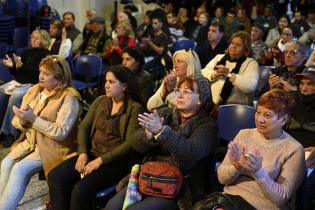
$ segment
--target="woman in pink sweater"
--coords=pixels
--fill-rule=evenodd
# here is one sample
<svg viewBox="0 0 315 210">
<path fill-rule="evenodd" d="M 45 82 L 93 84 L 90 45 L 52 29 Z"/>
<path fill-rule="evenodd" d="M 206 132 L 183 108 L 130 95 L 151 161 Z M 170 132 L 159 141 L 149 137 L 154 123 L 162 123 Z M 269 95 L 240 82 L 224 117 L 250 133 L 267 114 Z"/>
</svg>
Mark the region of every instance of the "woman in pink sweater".
<svg viewBox="0 0 315 210">
<path fill-rule="evenodd" d="M 282 129 L 288 118 L 288 114 L 293 103 L 293 99 L 284 92 L 277 89 L 265 93 L 258 101 L 255 118 L 256 128 L 241 130 L 229 145 L 227 154 L 218 169 L 218 178 L 221 184 L 225 185 L 223 194 L 219 193 L 212 194 L 207 200 L 212 201 L 221 196 L 235 208 L 232 209 L 243 209 L 250 210 L 254 209 L 263 210 L 284 210 L 295 209 L 295 194 L 303 179 L 305 172 L 304 150 L 301 144 L 284 131 Z M 215 209 L 229 209 L 224 206 L 221 201 L 217 201 Z M 193 210 L 200 209 L 200 205 Z"/>
<path fill-rule="evenodd" d="M 256 128 L 241 130 L 232 142 L 229 144 L 227 153 L 224 160 L 218 169 L 218 177 L 220 182 L 225 185 L 224 189 L 224 193 L 241 196 L 246 201 L 255 208 L 263 210 L 290 209 L 294 209 L 294 199 L 296 191 L 303 179 L 305 171 L 304 151 L 302 145 L 281 129 L 288 119 L 288 114 L 293 102 L 285 93 L 279 90 L 273 90 L 264 94 L 258 101 L 255 118 Z"/>
</svg>

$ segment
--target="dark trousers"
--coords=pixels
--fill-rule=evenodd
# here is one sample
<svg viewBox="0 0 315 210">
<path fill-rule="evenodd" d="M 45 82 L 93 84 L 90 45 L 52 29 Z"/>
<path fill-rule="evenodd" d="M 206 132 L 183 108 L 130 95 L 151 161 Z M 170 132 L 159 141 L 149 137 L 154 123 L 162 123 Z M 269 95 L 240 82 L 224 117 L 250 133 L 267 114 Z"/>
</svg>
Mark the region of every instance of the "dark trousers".
<svg viewBox="0 0 315 210">
<path fill-rule="evenodd" d="M 83 179 L 80 179 L 80 174 L 75 170 L 75 166 L 78 156 L 70 158 L 55 168 L 48 174 L 48 178 L 49 192 L 51 201 L 52 209 L 55 210 L 64 210 L 68 209 L 75 210 L 88 210 L 92 209 L 92 203 L 95 197 L 96 193 L 106 188 L 118 183 L 124 176 L 130 173 L 131 167 L 123 161 L 115 161 L 105 165 L 101 165 L 101 167 L 90 174 L 85 176 Z"/>
<path fill-rule="evenodd" d="M 301 210 L 315 210 L 315 170 L 313 170 L 313 172 L 306 178 L 305 178 L 301 188 L 300 202 L 298 204 L 298 209 Z"/>
<path fill-rule="evenodd" d="M 148 197 L 143 197 L 143 199 L 139 202 L 131 205 L 125 210 L 172 210 L 177 209 L 177 203 L 175 199 L 168 199 L 155 197 L 147 196 Z M 113 197 L 109 200 L 105 208 L 105 210 L 121 210 L 123 206 L 124 199 L 126 192 L 126 188 L 125 188 L 119 192 Z"/>
</svg>

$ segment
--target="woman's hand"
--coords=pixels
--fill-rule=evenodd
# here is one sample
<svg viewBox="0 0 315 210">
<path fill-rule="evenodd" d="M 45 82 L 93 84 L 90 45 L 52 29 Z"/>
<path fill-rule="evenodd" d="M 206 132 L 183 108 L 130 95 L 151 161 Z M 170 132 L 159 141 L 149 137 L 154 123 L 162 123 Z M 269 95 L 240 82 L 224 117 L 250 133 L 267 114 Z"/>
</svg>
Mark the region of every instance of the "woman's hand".
<svg viewBox="0 0 315 210">
<path fill-rule="evenodd" d="M 93 171 L 98 169 L 102 164 L 103 163 L 101 158 L 99 157 L 95 159 L 87 164 L 84 168 L 84 175 L 90 174 Z"/>
<path fill-rule="evenodd" d="M 244 157 L 246 157 L 242 159 L 240 163 L 244 169 L 250 172 L 251 173 L 255 173 L 261 169 L 262 165 L 262 158 L 258 150 L 255 150 L 255 153 L 250 153 L 244 154 Z"/>
<path fill-rule="evenodd" d="M 13 66 L 13 62 L 11 58 L 10 58 L 7 54 L 3 60 L 2 59 L 2 64 L 6 66 L 7 67 L 12 68 Z"/>
<path fill-rule="evenodd" d="M 228 146 L 228 153 L 230 160 L 232 164 L 237 170 L 242 171 L 242 167 L 240 163 L 241 158 L 242 154 L 242 150 L 241 146 L 237 143 L 233 142 L 230 142 Z"/>
<path fill-rule="evenodd" d="M 62 29 L 62 40 L 66 40 L 67 36 L 66 28 L 64 26 Z"/>
<path fill-rule="evenodd" d="M 175 75 L 172 73 L 170 74 L 169 74 L 164 78 L 164 82 L 163 85 L 164 83 L 162 90 L 162 98 L 166 98 L 169 93 L 171 92 L 175 89 L 177 80 Z"/>
<path fill-rule="evenodd" d="M 21 68 L 23 64 L 20 56 L 16 56 L 16 54 L 13 54 L 13 58 L 14 58 L 16 64 L 16 68 Z"/>
<path fill-rule="evenodd" d="M 138 120 L 140 125 L 146 128 L 147 131 L 145 132 L 150 132 L 147 134 L 151 135 L 150 133 L 154 134 L 153 135 L 158 133 L 162 130 L 163 126 L 163 124 L 164 118 L 160 118 L 156 110 L 155 109 L 153 113 L 147 113 L 139 114 L 138 116 Z"/>
<path fill-rule="evenodd" d="M 14 115 L 20 119 L 20 120 L 25 121 L 32 123 L 34 122 L 37 116 L 34 114 L 32 108 L 28 106 L 27 108 L 23 110 L 18 108 L 15 106 L 13 106 L 13 112 L 16 114 Z"/>
<path fill-rule="evenodd" d="M 315 147 L 309 147 L 304 150 L 306 151 L 310 151 L 310 153 L 306 161 L 306 164 L 308 168 L 315 168 Z"/>
<path fill-rule="evenodd" d="M 81 153 L 83 154 L 80 154 L 75 165 L 75 170 L 79 172 L 80 173 L 84 173 L 84 168 L 88 161 L 88 155 L 85 153 Z"/>
<path fill-rule="evenodd" d="M 223 65 L 218 65 L 214 67 L 215 73 L 215 75 L 217 78 L 223 76 L 221 77 L 226 77 L 230 71 L 228 68 Z"/>
</svg>

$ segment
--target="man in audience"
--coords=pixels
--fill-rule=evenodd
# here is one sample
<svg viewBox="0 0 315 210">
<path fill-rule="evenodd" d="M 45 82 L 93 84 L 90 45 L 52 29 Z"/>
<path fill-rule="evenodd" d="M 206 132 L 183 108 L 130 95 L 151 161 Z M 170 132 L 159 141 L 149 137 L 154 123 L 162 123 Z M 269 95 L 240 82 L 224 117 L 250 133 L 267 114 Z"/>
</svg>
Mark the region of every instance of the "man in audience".
<svg viewBox="0 0 315 210">
<path fill-rule="evenodd" d="M 282 89 L 286 91 L 296 91 L 297 89 L 297 80 L 294 76 L 297 74 L 302 72 L 305 67 L 303 63 L 306 57 L 305 56 L 306 49 L 304 45 L 301 43 L 297 41 L 292 41 L 288 43 L 287 48 L 284 52 L 285 56 L 284 59 L 285 65 L 278 68 L 273 69 L 269 77 L 269 84 L 270 88 L 278 88 Z"/>
<path fill-rule="evenodd" d="M 315 26 L 315 9 L 313 8 L 309 10 L 307 14 L 307 18 L 306 21 L 309 25 L 311 27 Z"/>
<path fill-rule="evenodd" d="M 251 40 L 251 46 L 253 53 L 253 58 L 259 63 L 264 53 L 267 48 L 267 46 L 263 40 L 264 33 L 264 29 L 262 25 L 258 23 L 254 23 L 251 28 L 251 34 L 250 32 Z"/>
<path fill-rule="evenodd" d="M 83 37 L 79 29 L 76 28 L 74 24 L 75 18 L 75 14 L 69 11 L 68 11 L 63 14 L 63 19 L 62 21 L 63 25 L 66 29 L 67 38 L 69 38 L 72 42 L 72 51 L 76 51 L 79 48 L 83 41 Z"/>
<path fill-rule="evenodd" d="M 308 168 L 315 168 L 315 104 L 315 66 L 308 66 L 301 74 L 295 75 L 299 81 L 299 86 L 298 90 L 295 94 L 295 103 L 292 108 L 291 117 L 288 122 L 286 126 L 286 131 L 293 137 L 301 143 L 305 149 L 307 155 L 309 153 L 308 157 L 306 156 L 306 163 Z M 315 209 L 315 171 L 312 171 L 305 180 L 300 194 L 301 199 L 299 204 L 298 209 L 302 210 Z"/>
<path fill-rule="evenodd" d="M 77 55 L 74 57 L 78 57 L 81 54 L 87 54 L 91 53 L 96 54 L 100 56 L 102 56 L 105 49 L 105 44 L 108 38 L 108 35 L 106 34 L 105 25 L 105 19 L 101 17 L 96 17 L 90 21 L 91 26 L 91 30 L 84 39 L 84 41 L 83 42 L 78 50 L 74 52 Z"/>
<path fill-rule="evenodd" d="M 183 29 L 182 25 L 177 22 L 177 18 L 175 12 L 173 11 L 174 12 L 169 12 L 166 14 L 167 22 L 169 28 L 170 34 L 170 39 L 169 39 L 173 45 L 179 38 L 183 37 Z"/>
<path fill-rule="evenodd" d="M 232 35 L 232 34 L 240 30 L 242 30 L 241 29 L 240 25 L 236 22 L 235 14 L 234 10 L 229 10 L 226 15 L 225 19 L 223 23 L 225 34 L 228 40 Z"/>
<path fill-rule="evenodd" d="M 140 48 L 142 48 L 146 58 L 146 63 L 144 67 L 147 70 L 151 73 L 153 81 L 164 75 L 164 71 L 163 67 L 161 63 L 161 58 L 165 55 L 166 55 L 168 47 L 168 37 L 162 30 L 163 23 L 162 21 L 162 17 L 158 15 L 152 17 L 152 30 L 153 32 L 150 37 L 150 35 L 146 37 L 142 37 L 141 40 Z"/>
<path fill-rule="evenodd" d="M 256 21 L 261 24 L 264 28 L 264 30 L 266 33 L 266 34 L 268 33 L 270 29 L 275 28 L 277 25 L 277 20 L 273 15 L 273 5 L 271 4 L 267 4 L 264 10 L 264 14 L 259 16 L 258 16 Z"/>
<path fill-rule="evenodd" d="M 202 68 L 204 68 L 209 62 L 213 58 L 218 54 L 223 54 L 224 52 L 227 48 L 227 42 L 224 36 L 224 29 L 223 25 L 222 25 L 217 22 L 213 22 L 210 26 L 208 31 L 207 40 L 205 40 L 204 44 L 198 45 L 196 51 L 199 57 Z"/>
<path fill-rule="evenodd" d="M 304 18 L 300 10 L 298 10 L 294 12 L 294 22 L 291 24 L 296 28 L 297 28 L 299 33 L 298 34 L 298 38 L 304 34 L 304 32 L 308 31 L 310 28 L 310 27 L 304 19 Z"/>
<path fill-rule="evenodd" d="M 90 32 L 92 27 L 92 23 L 91 20 L 97 17 L 97 13 L 95 9 L 93 8 L 86 11 L 86 16 L 88 20 L 88 21 L 85 25 L 83 29 L 82 35 L 83 33 L 83 38 L 85 38 L 89 32 Z"/>
<path fill-rule="evenodd" d="M 299 38 L 299 41 L 307 46 L 309 49 L 314 50 L 315 48 L 315 26 L 312 27 L 312 28 L 303 34 L 304 35 Z"/>
</svg>

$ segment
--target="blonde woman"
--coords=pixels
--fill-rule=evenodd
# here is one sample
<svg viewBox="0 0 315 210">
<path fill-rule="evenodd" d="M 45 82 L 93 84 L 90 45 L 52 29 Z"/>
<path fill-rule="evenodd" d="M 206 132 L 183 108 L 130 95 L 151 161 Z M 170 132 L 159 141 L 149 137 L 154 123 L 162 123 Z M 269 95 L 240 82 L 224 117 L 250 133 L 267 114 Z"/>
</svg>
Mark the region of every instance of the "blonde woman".
<svg viewBox="0 0 315 210">
<path fill-rule="evenodd" d="M 9 154 L 1 161 L 0 188 L 0 209 L 14 210 L 23 196 L 31 176 L 43 169 L 47 177 L 48 172 L 65 160 L 75 155 L 76 146 L 75 142 L 76 138 L 76 129 L 79 116 L 81 112 L 79 101 L 80 95 L 75 89 L 71 88 L 71 73 L 70 68 L 66 60 L 59 56 L 48 56 L 42 60 L 39 66 L 39 83 L 30 88 L 24 97 L 20 108 L 14 106 L 13 110 L 15 114 L 12 123 L 15 127 L 22 131 L 21 135 L 11 148 Z"/>
<path fill-rule="evenodd" d="M 126 47 L 131 47 L 136 45 L 135 35 L 134 35 L 131 24 L 130 24 L 129 20 L 124 20 L 120 22 L 119 22 L 116 27 L 117 37 L 116 36 L 111 40 L 105 53 L 105 57 L 111 65 L 120 64 L 121 64 L 123 51 Z"/>
<path fill-rule="evenodd" d="M 160 87 L 156 92 L 149 100 L 147 104 L 148 111 L 152 111 L 157 108 L 162 106 L 167 105 L 174 108 L 176 94 L 175 94 L 174 90 L 179 82 L 180 82 L 187 76 L 195 74 L 201 74 L 201 67 L 200 63 L 199 58 L 196 52 L 192 50 L 180 50 L 175 52 L 172 59 L 173 61 L 173 69 L 171 73 L 165 77 L 163 82 Z"/>
<path fill-rule="evenodd" d="M 32 32 L 31 37 L 31 49 L 26 50 L 21 56 L 16 56 L 14 53 L 12 58 L 7 55 L 5 59 L 3 59 L 2 63 L 9 68 L 10 72 L 15 76 L 15 79 L 18 83 L 23 84 L 29 83 L 34 84 L 38 83 L 39 74 L 38 67 L 40 61 L 50 53 L 48 49 L 50 42 L 50 37 L 46 30 L 37 29 Z M 0 113 L 5 113 L 3 120 L 4 121 L 0 120 L 1 127 L 1 131 L 2 135 L 6 136 L 7 142 L 2 146 L 9 146 L 12 141 L 18 134 L 17 130 L 11 125 L 11 121 L 14 116 L 12 109 L 13 105 L 19 107 L 21 104 L 24 93 L 19 93 L 11 95 L 0 93 Z"/>
</svg>

